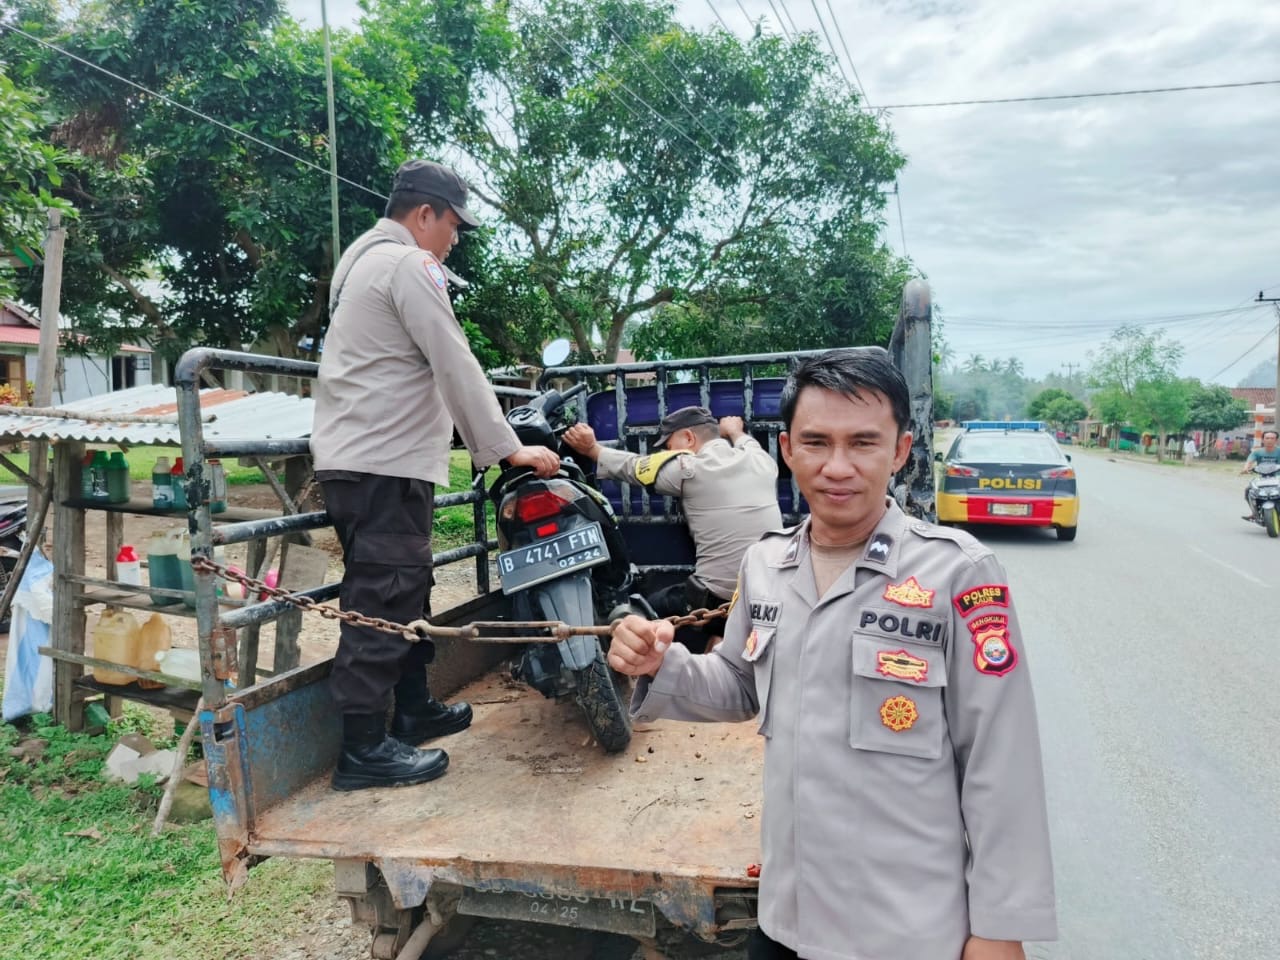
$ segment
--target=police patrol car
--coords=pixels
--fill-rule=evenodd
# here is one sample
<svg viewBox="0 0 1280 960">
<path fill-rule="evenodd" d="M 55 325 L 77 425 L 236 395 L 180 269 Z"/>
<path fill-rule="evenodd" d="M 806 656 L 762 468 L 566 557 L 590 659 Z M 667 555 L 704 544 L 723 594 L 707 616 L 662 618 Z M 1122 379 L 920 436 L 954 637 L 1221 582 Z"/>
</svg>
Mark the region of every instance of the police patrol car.
<svg viewBox="0 0 1280 960">
<path fill-rule="evenodd" d="M 939 453 L 934 458 L 943 465 L 937 496 L 937 521 L 947 524 L 975 523 L 1054 527 L 1060 540 L 1070 541 L 1076 538 L 1079 507 L 1075 470 L 1041 421 L 966 421 L 945 457 Z"/>
</svg>

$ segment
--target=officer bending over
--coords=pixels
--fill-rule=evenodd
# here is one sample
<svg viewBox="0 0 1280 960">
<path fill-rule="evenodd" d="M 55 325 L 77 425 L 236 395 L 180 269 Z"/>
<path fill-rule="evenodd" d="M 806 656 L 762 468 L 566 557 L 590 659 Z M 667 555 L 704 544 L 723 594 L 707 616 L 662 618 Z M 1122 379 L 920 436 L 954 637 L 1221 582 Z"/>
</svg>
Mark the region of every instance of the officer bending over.
<svg viewBox="0 0 1280 960">
<path fill-rule="evenodd" d="M 716 418 L 707 408 L 692 406 L 676 410 L 661 420 L 656 446 L 663 449 L 644 455 L 602 446 L 588 424 L 574 424 L 563 437 L 573 449 L 597 462 L 599 476 L 644 485 L 660 494 L 679 497 L 696 551 L 695 572 L 686 580 L 656 593 L 648 599 L 660 617 L 681 614 L 704 607 L 718 606 L 732 597 L 739 566 L 746 549 L 765 533 L 783 526 L 776 493 L 777 464 L 745 430 L 741 417 Z"/>
</svg>

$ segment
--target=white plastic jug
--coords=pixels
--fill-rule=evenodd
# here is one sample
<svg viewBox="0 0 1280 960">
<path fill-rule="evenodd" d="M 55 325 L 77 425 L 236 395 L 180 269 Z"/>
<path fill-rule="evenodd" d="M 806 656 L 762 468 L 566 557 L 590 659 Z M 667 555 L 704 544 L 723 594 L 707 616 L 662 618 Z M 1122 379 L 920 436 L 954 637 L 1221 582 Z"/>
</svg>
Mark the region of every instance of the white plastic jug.
<svg viewBox="0 0 1280 960">
<path fill-rule="evenodd" d="M 93 654 L 95 658 L 109 661 L 116 664 L 134 667 L 138 666 L 139 625 L 130 613 L 107 606 L 103 611 L 93 631 Z M 114 685 L 128 685 L 135 679 L 134 675 L 96 666 L 92 674 L 100 683 Z"/>
<path fill-rule="evenodd" d="M 201 679 L 199 651 L 195 650 L 179 648 L 173 648 L 156 654 L 160 672 L 177 678 L 197 681 Z"/>
</svg>

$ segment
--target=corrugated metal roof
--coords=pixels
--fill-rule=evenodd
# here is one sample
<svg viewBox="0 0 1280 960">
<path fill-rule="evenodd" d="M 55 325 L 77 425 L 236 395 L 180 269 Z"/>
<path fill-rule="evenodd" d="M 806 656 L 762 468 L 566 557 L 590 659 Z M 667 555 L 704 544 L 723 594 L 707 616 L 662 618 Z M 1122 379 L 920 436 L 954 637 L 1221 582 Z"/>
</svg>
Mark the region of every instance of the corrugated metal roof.
<svg viewBox="0 0 1280 960">
<path fill-rule="evenodd" d="M 175 388 L 161 384 L 131 388 L 61 405 L 59 409 L 84 414 L 85 419 L 14 415 L 0 415 L 0 437 L 55 440 L 63 439 L 97 443 L 122 443 L 132 445 L 178 445 L 180 441 Z M 250 393 L 218 389 L 207 389 L 200 392 L 202 412 L 216 419 L 204 424 L 205 439 L 242 440 L 302 438 L 309 436 L 312 428 L 313 400 L 282 393 Z M 174 423 L 131 423 L 113 422 L 111 416 L 120 414 L 174 415 Z"/>
</svg>

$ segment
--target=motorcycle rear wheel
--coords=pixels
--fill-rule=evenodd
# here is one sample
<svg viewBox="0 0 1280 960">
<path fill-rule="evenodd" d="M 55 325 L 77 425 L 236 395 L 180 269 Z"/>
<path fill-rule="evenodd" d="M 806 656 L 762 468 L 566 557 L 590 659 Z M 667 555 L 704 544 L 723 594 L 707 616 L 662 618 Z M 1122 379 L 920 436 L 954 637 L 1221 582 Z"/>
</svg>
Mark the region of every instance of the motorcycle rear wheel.
<svg viewBox="0 0 1280 960">
<path fill-rule="evenodd" d="M 626 749 L 630 742 L 632 734 L 630 717 L 622 693 L 615 685 L 602 652 L 598 652 L 591 664 L 577 672 L 577 693 L 575 700 L 583 711 L 589 726 L 596 740 L 607 753 L 616 753 Z"/>
<path fill-rule="evenodd" d="M 1280 510 L 1275 508 L 1269 509 L 1262 509 L 1263 519 L 1263 523 L 1269 537 L 1274 538 L 1280 536 Z"/>
</svg>

